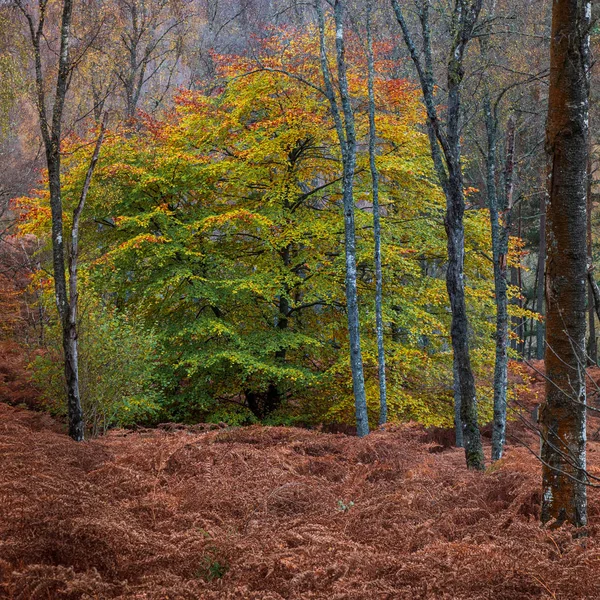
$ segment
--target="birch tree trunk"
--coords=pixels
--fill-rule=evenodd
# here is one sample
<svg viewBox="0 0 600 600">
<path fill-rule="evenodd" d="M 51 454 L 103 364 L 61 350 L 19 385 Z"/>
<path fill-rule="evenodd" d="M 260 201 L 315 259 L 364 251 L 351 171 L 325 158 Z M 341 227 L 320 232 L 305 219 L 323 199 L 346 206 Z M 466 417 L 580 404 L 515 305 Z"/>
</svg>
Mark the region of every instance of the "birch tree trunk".
<svg viewBox="0 0 600 600">
<path fill-rule="evenodd" d="M 82 441 L 84 437 L 84 424 L 79 389 L 77 343 L 77 337 L 71 307 L 73 301 L 69 298 L 65 268 L 65 251 L 61 178 L 61 157 L 60 150 L 62 123 L 66 96 L 72 71 L 72 65 L 70 59 L 70 43 L 73 14 L 73 0 L 63 0 L 60 34 L 60 45 L 55 90 L 50 119 L 47 106 L 46 84 L 42 62 L 41 45 L 45 39 L 44 27 L 48 5 L 47 0 L 39 0 L 37 19 L 20 0 L 16 0 L 17 7 L 26 19 L 34 55 L 36 101 L 48 172 L 51 214 L 52 253 L 56 303 L 61 323 L 64 355 L 64 369 L 67 393 L 69 435 L 76 441 Z"/>
<path fill-rule="evenodd" d="M 553 7 L 549 101 L 546 143 L 551 167 L 547 221 L 546 305 L 547 320 L 546 375 L 546 400 L 540 411 L 542 438 L 542 477 L 543 481 L 541 519 L 543 523 L 553 521 L 557 524 L 567 522 L 579 527 L 587 524 L 586 475 L 586 402 L 585 367 L 587 251 L 586 243 L 589 85 L 591 0 L 555 0 Z"/>
<path fill-rule="evenodd" d="M 58 72 L 51 127 L 47 126 L 45 107 L 38 107 L 43 114 L 40 119 L 42 126 L 46 133 L 43 137 L 45 143 L 49 182 L 52 223 L 52 240 L 53 266 L 57 307 L 62 324 L 65 378 L 66 382 L 69 429 L 69 435 L 76 441 L 82 441 L 84 437 L 84 425 L 79 388 L 77 337 L 72 323 L 71 304 L 67 289 L 65 269 L 65 250 L 63 230 L 63 214 L 61 180 L 61 158 L 60 151 L 62 119 L 71 68 L 69 55 L 73 5 L 73 0 L 64 0 L 61 28 L 61 39 Z M 42 81 L 43 76 L 40 67 L 38 80 Z M 39 102 L 45 102 L 45 98 L 40 98 Z"/>
</svg>

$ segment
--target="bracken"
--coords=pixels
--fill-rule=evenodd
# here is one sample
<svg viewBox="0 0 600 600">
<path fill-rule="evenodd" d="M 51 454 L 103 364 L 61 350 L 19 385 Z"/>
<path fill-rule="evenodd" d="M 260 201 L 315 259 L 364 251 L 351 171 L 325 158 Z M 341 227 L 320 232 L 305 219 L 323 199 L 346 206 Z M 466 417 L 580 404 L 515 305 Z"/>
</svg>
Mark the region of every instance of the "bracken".
<svg viewBox="0 0 600 600">
<path fill-rule="evenodd" d="M 589 537 L 574 541 L 570 529 L 546 530 L 538 525 L 540 466 L 525 448 L 510 446 L 502 463 L 483 473 L 465 471 L 463 451 L 451 449 L 432 453 L 424 429 L 413 425 L 391 428 L 364 439 L 292 429 L 257 427 L 223 430 L 146 430 L 136 433 L 113 432 L 101 439 L 78 444 L 40 422 L 39 415 L 0 404 L 0 597 L 12 599 L 234 599 L 238 600 L 383 599 L 461 599 L 600 598 L 600 503 L 597 491 L 591 489 Z M 589 454 L 592 472 L 599 474 L 597 458 L 600 444 L 592 442 Z M 351 510 L 339 511 L 338 501 L 354 503 Z M 199 576 L 216 563 L 209 576 Z"/>
</svg>

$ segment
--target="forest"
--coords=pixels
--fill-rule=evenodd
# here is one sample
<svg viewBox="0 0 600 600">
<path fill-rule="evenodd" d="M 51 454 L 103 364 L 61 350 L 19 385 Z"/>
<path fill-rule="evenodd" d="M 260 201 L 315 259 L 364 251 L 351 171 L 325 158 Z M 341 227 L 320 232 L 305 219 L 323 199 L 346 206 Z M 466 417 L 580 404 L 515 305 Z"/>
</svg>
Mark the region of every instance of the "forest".
<svg viewBox="0 0 600 600">
<path fill-rule="evenodd" d="M 594 68 L 600 30 L 592 0 L 0 0 L 0 436 L 0 597 L 12 600 L 197 599 L 590 599 L 600 597 L 600 331 L 600 187 L 596 121 L 600 122 L 600 81 Z"/>
</svg>

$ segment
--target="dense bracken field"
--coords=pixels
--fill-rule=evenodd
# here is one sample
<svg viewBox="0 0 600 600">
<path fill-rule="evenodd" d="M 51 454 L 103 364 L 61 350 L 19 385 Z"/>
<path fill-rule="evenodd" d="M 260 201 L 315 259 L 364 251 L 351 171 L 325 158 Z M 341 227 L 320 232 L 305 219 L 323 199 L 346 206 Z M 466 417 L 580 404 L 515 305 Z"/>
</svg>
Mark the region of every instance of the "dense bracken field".
<svg viewBox="0 0 600 600">
<path fill-rule="evenodd" d="M 509 446 L 505 459 L 483 474 L 465 471 L 463 451 L 445 447 L 418 426 L 405 426 L 374 433 L 366 439 L 289 428 L 163 427 L 157 430 L 115 431 L 100 439 L 78 444 L 72 442 L 48 416 L 0 404 L 0 596 L 13 599 L 217 599 L 455 599 L 596 598 L 600 596 L 600 500 L 595 490 L 590 491 L 590 526 L 587 538 L 573 539 L 570 529 L 546 530 L 538 525 L 540 465 L 526 448 Z M 600 443 L 589 445 L 590 472 L 598 474 Z"/>
</svg>

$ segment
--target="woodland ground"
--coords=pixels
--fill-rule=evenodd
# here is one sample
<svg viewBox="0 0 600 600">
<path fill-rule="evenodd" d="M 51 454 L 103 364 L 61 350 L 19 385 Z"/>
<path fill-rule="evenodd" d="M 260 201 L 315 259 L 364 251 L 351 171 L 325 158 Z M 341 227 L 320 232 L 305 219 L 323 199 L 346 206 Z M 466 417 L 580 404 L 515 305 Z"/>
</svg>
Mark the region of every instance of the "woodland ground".
<svg viewBox="0 0 600 600">
<path fill-rule="evenodd" d="M 445 447 L 442 438 L 415 426 L 403 426 L 362 439 L 290 428 L 209 429 L 204 426 L 112 433 L 98 440 L 74 444 L 47 415 L 0 404 L 0 597 L 14 599 L 299 599 L 477 599 L 516 600 L 532 598 L 600 598 L 600 494 L 590 489 L 588 538 L 574 540 L 569 529 L 547 530 L 538 526 L 540 466 L 524 447 L 510 445 L 503 461 L 483 473 L 466 473 L 462 451 Z M 589 443 L 591 471 L 600 476 L 600 442 Z M 521 427 L 512 424 L 512 432 L 526 437 Z"/>
</svg>

